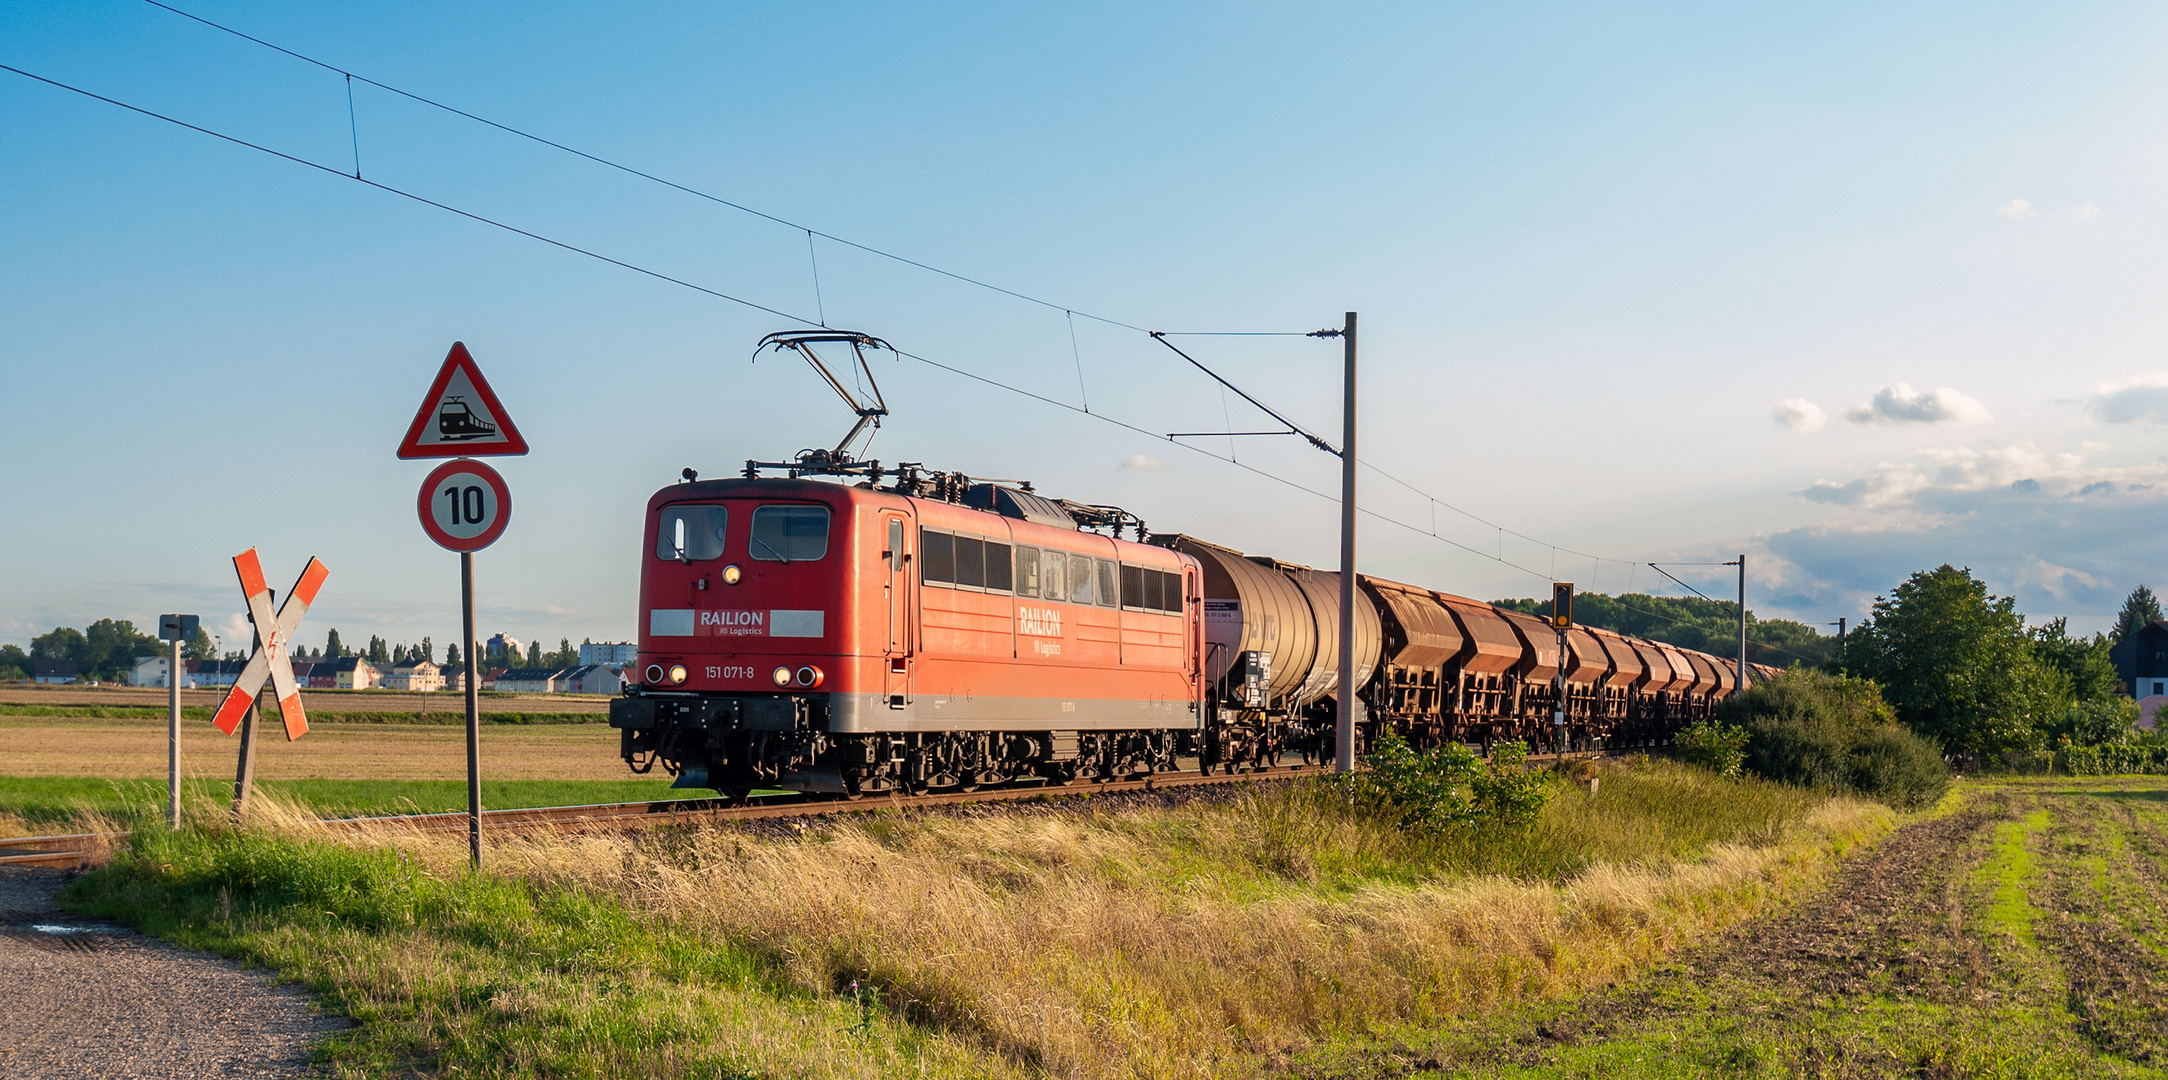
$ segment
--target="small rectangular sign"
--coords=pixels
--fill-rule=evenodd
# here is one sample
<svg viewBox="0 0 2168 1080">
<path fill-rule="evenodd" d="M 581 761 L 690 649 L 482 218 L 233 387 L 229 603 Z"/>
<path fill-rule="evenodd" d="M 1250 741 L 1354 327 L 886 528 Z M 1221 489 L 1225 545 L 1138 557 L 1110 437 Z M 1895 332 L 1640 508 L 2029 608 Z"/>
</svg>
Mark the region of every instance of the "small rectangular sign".
<svg viewBox="0 0 2168 1080">
<path fill-rule="evenodd" d="M 161 614 L 158 638 L 167 641 L 185 641 L 194 636 L 200 625 L 199 616 L 190 614 Z"/>
</svg>

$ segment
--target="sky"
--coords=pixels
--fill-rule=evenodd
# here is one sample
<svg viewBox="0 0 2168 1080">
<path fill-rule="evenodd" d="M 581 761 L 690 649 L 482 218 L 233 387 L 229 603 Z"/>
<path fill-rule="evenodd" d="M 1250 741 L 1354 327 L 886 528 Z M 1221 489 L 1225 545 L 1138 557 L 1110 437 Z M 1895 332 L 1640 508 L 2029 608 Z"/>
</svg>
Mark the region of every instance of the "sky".
<svg viewBox="0 0 2168 1080">
<path fill-rule="evenodd" d="M 87 621 L 195 611 L 235 649 L 245 632 L 230 556 L 254 546 L 280 589 L 315 555 L 332 571 L 300 638 L 456 640 L 458 561 L 421 533 L 414 493 L 430 466 L 392 454 L 452 342 L 464 341 L 533 449 L 495 462 L 512 490 L 511 527 L 476 559 L 479 631 L 550 643 L 632 637 L 644 502 L 689 466 L 710 477 L 840 439 L 853 417 L 801 362 L 752 352 L 761 335 L 817 322 L 877 334 L 913 356 L 873 367 L 892 412 L 869 453 L 1128 508 L 1155 528 L 1327 568 L 1337 564 L 1337 460 L 1294 438 L 1163 438 L 1271 424 L 1143 331 L 1313 331 L 1358 311 L 1364 571 L 1479 598 L 1543 595 L 1554 577 L 1588 590 L 1682 592 L 1645 565 L 1654 560 L 1719 597 L 1737 588 L 1721 561 L 1746 553 L 1748 603 L 1763 617 L 1855 621 L 1909 572 L 1966 565 L 2032 618 L 2104 630 L 2133 585 L 2165 586 L 2153 544 L 2168 497 L 2168 130 L 2167 7 L 2134 3 L 1725 5 L 1091 5 L 176 3 L 174 7 L 328 64 L 318 67 L 140 0 L 0 1 L 0 63 L 279 152 L 313 168 L 0 70 L 0 453 L 18 495 L 0 515 L 0 643 Z M 1341 344 L 1302 336 L 1173 338 L 1176 344 L 1297 424 L 1339 441 Z M 384 90 L 386 85 L 705 193 L 695 196 Z"/>
</svg>

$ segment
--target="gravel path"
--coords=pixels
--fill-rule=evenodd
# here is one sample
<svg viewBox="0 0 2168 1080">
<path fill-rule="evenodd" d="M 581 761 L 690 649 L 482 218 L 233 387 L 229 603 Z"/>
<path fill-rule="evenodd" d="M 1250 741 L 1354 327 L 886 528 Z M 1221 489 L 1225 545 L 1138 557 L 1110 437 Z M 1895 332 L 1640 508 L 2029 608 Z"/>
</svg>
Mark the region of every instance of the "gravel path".
<svg viewBox="0 0 2168 1080">
<path fill-rule="evenodd" d="M 169 946 L 123 928 L 83 922 L 61 914 L 51 899 L 67 876 L 62 871 L 0 867 L 0 1078 L 199 1078 L 286 1077 L 306 1074 L 310 1050 L 323 1035 L 349 1026 L 344 1019 L 319 1015 L 306 996 L 290 987 L 272 987 L 264 971 L 245 971 L 233 963 Z"/>
</svg>

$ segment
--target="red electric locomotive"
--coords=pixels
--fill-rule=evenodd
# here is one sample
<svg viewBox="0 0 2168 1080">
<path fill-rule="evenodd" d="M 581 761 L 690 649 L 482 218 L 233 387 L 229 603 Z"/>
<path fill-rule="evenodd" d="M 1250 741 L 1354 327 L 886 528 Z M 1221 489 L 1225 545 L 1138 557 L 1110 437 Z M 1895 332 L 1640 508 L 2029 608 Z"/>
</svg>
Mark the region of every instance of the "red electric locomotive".
<svg viewBox="0 0 2168 1080">
<path fill-rule="evenodd" d="M 641 590 L 641 647 L 636 690 L 612 703 L 612 724 L 625 729 L 624 752 L 641 772 L 660 759 L 687 785 L 742 791 L 761 785 L 849 794 L 994 784 L 1032 775 L 1056 782 L 1172 769 L 1177 754 L 1191 752 L 1203 705 L 1202 608 L 1197 561 L 1166 548 L 1081 531 L 1068 511 L 1026 490 L 983 483 L 963 490 L 961 503 L 911 495 L 911 482 L 890 489 L 798 480 L 750 478 L 689 482 L 658 491 L 649 502 Z"/>
</svg>

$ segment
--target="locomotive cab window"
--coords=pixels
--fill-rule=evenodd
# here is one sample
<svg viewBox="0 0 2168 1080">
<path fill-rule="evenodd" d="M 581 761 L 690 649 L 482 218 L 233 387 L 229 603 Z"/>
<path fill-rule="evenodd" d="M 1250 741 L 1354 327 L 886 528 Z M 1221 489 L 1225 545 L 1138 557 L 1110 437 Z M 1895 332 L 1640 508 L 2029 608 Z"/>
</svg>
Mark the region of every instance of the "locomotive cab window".
<svg viewBox="0 0 2168 1080">
<path fill-rule="evenodd" d="M 727 520 L 727 508 L 717 505 L 672 505 L 664 508 L 659 515 L 655 555 L 659 559 L 689 562 L 718 559 L 723 554 Z"/>
<path fill-rule="evenodd" d="M 986 586 L 989 591 L 1010 592 L 1013 584 L 1011 547 L 1007 544 L 989 540 L 985 544 L 986 572 Z"/>
<path fill-rule="evenodd" d="M 800 505 L 766 505 L 754 510 L 748 553 L 755 560 L 787 563 L 818 560 L 825 555 L 828 546 L 830 511 L 824 506 Z"/>
<path fill-rule="evenodd" d="M 1115 607 L 1118 603 L 1118 564 L 1100 559 L 1096 564 L 1097 568 L 1097 604 L 1103 607 Z"/>
</svg>

